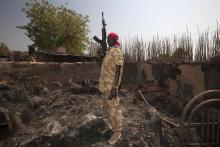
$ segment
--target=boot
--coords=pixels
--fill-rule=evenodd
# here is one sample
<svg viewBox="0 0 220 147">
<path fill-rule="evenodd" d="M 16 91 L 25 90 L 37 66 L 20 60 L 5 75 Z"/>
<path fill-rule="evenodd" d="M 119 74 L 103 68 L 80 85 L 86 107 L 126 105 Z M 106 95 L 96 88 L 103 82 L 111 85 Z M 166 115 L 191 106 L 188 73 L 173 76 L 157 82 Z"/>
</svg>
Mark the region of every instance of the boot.
<svg viewBox="0 0 220 147">
<path fill-rule="evenodd" d="M 108 141 L 108 143 L 113 145 L 114 144 L 120 139 L 121 135 L 121 133 L 119 132 L 115 132 L 112 136 Z"/>
</svg>

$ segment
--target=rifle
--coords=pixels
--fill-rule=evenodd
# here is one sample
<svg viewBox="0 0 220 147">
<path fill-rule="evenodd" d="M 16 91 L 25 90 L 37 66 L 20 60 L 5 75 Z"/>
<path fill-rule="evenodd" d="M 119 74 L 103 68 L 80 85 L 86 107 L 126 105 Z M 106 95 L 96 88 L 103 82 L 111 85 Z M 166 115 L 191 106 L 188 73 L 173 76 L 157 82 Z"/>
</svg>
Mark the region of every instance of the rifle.
<svg viewBox="0 0 220 147">
<path fill-rule="evenodd" d="M 100 39 L 96 36 L 93 37 L 94 40 L 101 45 L 101 50 L 98 51 L 98 55 L 101 56 L 101 60 L 105 57 L 107 48 L 107 42 L 106 31 L 106 27 L 107 23 L 106 25 L 104 18 L 104 14 L 102 11 L 102 39 Z"/>
</svg>

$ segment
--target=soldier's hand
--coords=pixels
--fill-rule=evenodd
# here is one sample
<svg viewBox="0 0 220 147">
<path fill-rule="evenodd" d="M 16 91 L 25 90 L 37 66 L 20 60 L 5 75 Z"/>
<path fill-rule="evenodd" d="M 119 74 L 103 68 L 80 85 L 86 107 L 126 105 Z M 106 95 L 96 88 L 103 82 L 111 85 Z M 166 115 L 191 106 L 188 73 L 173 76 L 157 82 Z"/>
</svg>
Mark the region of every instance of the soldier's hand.
<svg viewBox="0 0 220 147">
<path fill-rule="evenodd" d="M 117 97 L 118 95 L 118 88 L 114 87 L 113 87 L 111 91 L 110 97 L 109 98 L 110 100 Z"/>
</svg>

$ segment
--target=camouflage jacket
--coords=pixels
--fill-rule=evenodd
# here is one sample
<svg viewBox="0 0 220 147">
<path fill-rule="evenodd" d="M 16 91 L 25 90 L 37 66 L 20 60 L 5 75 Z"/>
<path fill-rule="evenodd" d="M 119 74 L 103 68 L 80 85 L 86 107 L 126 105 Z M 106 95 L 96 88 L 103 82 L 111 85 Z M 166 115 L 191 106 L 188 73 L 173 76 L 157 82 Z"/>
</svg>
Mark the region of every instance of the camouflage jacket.
<svg viewBox="0 0 220 147">
<path fill-rule="evenodd" d="M 112 88 L 115 81 L 116 67 L 116 65 L 121 65 L 122 67 L 120 72 L 122 72 L 123 68 L 124 61 L 123 54 L 121 50 L 118 46 L 113 47 L 109 48 L 108 49 L 106 55 L 103 60 L 102 63 L 101 68 L 101 72 L 99 82 L 99 90 L 103 93 L 109 92 Z M 120 76 L 119 83 L 121 82 L 121 78 Z"/>
</svg>

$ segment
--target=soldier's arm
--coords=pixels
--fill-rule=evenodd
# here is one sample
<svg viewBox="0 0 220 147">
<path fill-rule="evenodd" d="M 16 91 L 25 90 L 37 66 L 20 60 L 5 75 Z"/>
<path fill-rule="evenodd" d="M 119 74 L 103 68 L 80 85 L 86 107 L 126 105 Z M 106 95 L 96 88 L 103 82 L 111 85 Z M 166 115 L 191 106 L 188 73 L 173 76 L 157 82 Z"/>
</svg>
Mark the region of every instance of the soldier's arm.
<svg viewBox="0 0 220 147">
<path fill-rule="evenodd" d="M 114 83 L 111 91 L 111 95 L 110 99 L 117 97 L 118 93 L 118 89 L 120 85 L 121 81 L 122 74 L 123 70 L 123 65 L 124 61 L 122 53 L 120 50 L 115 50 L 114 53 L 115 70 L 115 72 Z"/>
<path fill-rule="evenodd" d="M 112 98 L 116 98 L 118 95 L 118 89 L 120 85 L 120 83 L 121 79 L 120 81 L 122 74 L 122 66 L 120 65 L 116 65 L 115 69 L 116 67 L 115 79 L 114 80 L 114 84 L 111 90 L 111 96 L 109 97 L 110 101 Z"/>
<path fill-rule="evenodd" d="M 116 65 L 116 71 L 115 78 L 114 87 L 118 89 L 120 85 L 120 78 L 122 75 L 122 65 Z"/>
<path fill-rule="evenodd" d="M 124 62 L 123 55 L 120 49 L 116 49 L 114 53 L 115 53 L 115 70 L 116 68 L 115 75 L 114 86 L 115 88 L 119 88 L 121 81 L 122 74 L 123 70 L 123 66 Z"/>
</svg>

